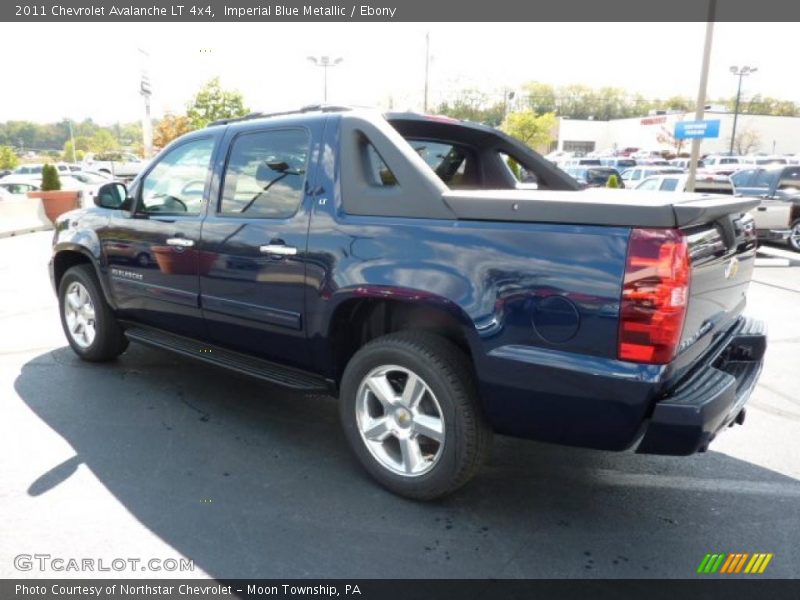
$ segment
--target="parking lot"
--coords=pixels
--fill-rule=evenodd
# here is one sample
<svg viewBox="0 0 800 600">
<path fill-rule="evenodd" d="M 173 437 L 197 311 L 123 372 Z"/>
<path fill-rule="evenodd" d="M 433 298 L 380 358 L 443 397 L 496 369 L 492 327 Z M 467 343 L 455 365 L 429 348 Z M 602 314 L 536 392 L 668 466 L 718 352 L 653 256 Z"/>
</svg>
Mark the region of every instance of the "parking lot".
<svg viewBox="0 0 800 600">
<path fill-rule="evenodd" d="M 470 486 L 441 502 L 417 504 L 391 495 L 371 482 L 350 454 L 340 430 L 333 398 L 298 395 L 160 351 L 134 345 L 114 364 L 82 364 L 65 344 L 46 270 L 51 232 L 0 239 L 0 380 L 1 389 L 0 442 L 4 468 L 0 484 L 0 577 L 110 576 L 95 572 L 17 571 L 13 557 L 23 553 L 69 558 L 190 558 L 195 572 L 175 573 L 129 570 L 113 574 L 124 577 L 201 576 L 233 578 L 338 577 L 446 578 L 593 577 L 691 577 L 707 552 L 774 552 L 766 577 L 796 577 L 800 570 L 797 533 L 800 522 L 800 396 L 800 261 L 782 249 L 765 249 L 751 285 L 749 313 L 769 322 L 770 342 L 764 373 L 751 401 L 745 426 L 731 428 L 704 454 L 683 458 L 616 454 L 552 446 L 502 437 L 496 438 L 492 459 Z"/>
</svg>

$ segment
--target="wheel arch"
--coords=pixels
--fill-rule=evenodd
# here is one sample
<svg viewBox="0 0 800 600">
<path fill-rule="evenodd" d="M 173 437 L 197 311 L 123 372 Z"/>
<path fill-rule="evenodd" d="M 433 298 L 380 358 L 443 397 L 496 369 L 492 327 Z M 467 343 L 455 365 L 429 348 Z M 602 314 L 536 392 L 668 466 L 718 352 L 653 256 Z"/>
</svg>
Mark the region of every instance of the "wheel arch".
<svg viewBox="0 0 800 600">
<path fill-rule="evenodd" d="M 53 284 L 57 293 L 61 280 L 68 269 L 81 264 L 89 264 L 93 269 L 104 295 L 106 300 L 112 308 L 116 307 L 108 288 L 106 280 L 102 275 L 98 259 L 88 248 L 79 244 L 72 242 L 63 242 L 54 247 L 52 262 Z"/>
<path fill-rule="evenodd" d="M 338 384 L 349 360 L 358 349 L 371 340 L 386 334 L 409 330 L 425 331 L 439 335 L 452 342 L 464 352 L 474 368 L 473 358 L 477 343 L 477 334 L 471 320 L 461 308 L 447 299 L 417 290 L 386 288 L 368 293 L 356 290 L 339 298 L 337 303 L 331 308 L 325 329 L 326 350 L 329 373 Z"/>
</svg>

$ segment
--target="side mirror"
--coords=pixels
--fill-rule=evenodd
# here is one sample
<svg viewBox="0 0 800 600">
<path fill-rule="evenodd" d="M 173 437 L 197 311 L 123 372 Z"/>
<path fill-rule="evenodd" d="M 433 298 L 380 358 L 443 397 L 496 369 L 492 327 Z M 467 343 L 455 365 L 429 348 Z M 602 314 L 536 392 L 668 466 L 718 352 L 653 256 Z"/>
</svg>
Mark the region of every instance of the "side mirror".
<svg viewBox="0 0 800 600">
<path fill-rule="evenodd" d="M 94 198 L 95 205 L 102 208 L 115 209 L 123 208 L 122 207 L 128 197 L 127 187 L 123 184 L 118 182 L 110 182 L 101 186 L 98 190 Z"/>
</svg>

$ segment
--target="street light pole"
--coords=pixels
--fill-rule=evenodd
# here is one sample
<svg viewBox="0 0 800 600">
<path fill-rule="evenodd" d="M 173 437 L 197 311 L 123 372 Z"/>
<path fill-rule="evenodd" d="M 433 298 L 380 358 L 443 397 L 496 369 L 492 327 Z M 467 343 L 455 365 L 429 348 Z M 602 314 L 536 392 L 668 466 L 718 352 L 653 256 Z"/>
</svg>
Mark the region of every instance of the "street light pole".
<svg viewBox="0 0 800 600">
<path fill-rule="evenodd" d="M 314 65 L 323 69 L 323 103 L 327 103 L 327 70 L 340 64 L 344 59 L 340 57 L 333 59 L 329 56 L 319 56 L 321 57 L 308 56 L 307 59 L 314 64 Z"/>
<path fill-rule="evenodd" d="M 426 33 L 425 40 L 425 73 L 424 88 L 423 109 L 423 113 L 427 113 L 428 111 L 429 76 L 430 52 L 430 44 L 429 33 Z"/>
<path fill-rule="evenodd" d="M 695 118 L 696 122 L 703 120 L 708 76 L 712 43 L 716 3 L 716 0 L 709 0 L 708 12 L 705 37 L 704 50 L 701 68 L 700 82 L 698 90 Z M 686 187 L 687 191 L 693 192 L 695 187 L 697 165 L 699 157 L 700 145 L 701 140 L 697 138 L 692 139 L 690 164 Z"/>
<path fill-rule="evenodd" d="M 731 155 L 734 149 L 735 137 L 737 125 L 740 102 L 742 83 L 743 77 L 757 71 L 757 68 L 746 66 L 739 67 L 731 65 L 730 70 L 733 75 L 738 77 L 737 93 L 735 103 L 733 124 L 729 151 Z"/>
<path fill-rule="evenodd" d="M 77 163 L 76 156 L 76 151 L 72 124 L 70 119 L 66 119 L 68 127 L 71 145 L 72 163 Z"/>
</svg>

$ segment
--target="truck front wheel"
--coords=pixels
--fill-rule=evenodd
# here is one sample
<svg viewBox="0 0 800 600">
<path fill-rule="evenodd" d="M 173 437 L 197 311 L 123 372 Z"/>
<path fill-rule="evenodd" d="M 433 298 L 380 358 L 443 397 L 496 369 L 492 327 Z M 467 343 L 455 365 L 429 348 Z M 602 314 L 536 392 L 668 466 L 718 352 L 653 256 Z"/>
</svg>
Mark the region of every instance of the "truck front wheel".
<svg viewBox="0 0 800 600">
<path fill-rule="evenodd" d="M 787 241 L 790 248 L 797 252 L 800 252 L 800 218 L 792 224 L 789 237 Z"/>
<path fill-rule="evenodd" d="M 361 348 L 348 363 L 341 383 L 340 414 L 346 437 L 361 463 L 379 483 L 394 493 L 414 499 L 433 499 L 452 492 L 466 483 L 476 472 L 488 454 L 492 435 L 481 413 L 475 381 L 468 359 L 460 349 L 442 337 L 424 332 L 403 332 L 377 338 Z"/>
<path fill-rule="evenodd" d="M 59 283 L 59 306 L 62 325 L 69 344 L 82 360 L 97 362 L 113 360 L 128 347 L 128 341 L 106 301 L 93 269 L 90 265 L 78 265 L 67 270 Z"/>
</svg>

